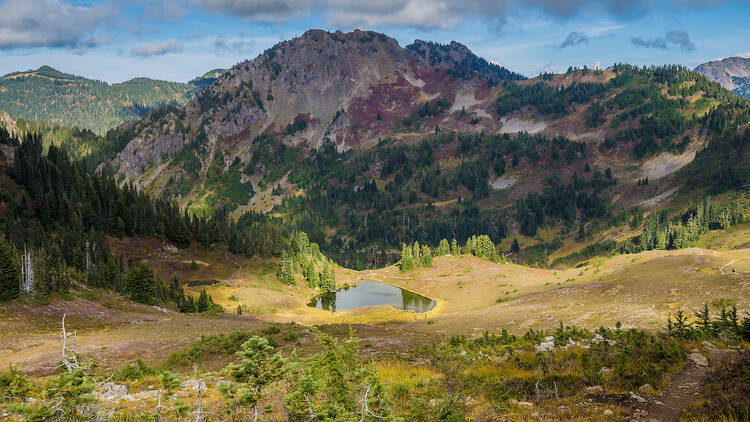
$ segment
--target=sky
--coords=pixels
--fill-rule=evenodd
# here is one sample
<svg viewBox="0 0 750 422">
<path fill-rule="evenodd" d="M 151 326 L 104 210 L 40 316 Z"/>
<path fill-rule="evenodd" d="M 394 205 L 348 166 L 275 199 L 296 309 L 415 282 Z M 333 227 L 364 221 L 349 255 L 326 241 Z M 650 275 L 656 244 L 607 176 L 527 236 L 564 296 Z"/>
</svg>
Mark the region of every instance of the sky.
<svg viewBox="0 0 750 422">
<path fill-rule="evenodd" d="M 570 66 L 607 67 L 615 63 L 643 65 L 674 63 L 694 67 L 704 62 L 732 56 L 750 57 L 750 0 L 436 0 L 133 0 L 93 1 L 65 0 L 0 0 L 0 74 L 50 65 L 58 70 L 112 83 L 143 77 L 185 82 L 214 68 L 225 68 L 254 57 L 277 42 L 297 36 L 312 28 L 348 31 L 355 29 L 379 31 L 396 38 L 403 47 L 417 39 L 447 43 L 455 40 L 467 46 L 478 55 L 527 76 L 535 76 L 544 71 L 563 72 Z"/>
</svg>

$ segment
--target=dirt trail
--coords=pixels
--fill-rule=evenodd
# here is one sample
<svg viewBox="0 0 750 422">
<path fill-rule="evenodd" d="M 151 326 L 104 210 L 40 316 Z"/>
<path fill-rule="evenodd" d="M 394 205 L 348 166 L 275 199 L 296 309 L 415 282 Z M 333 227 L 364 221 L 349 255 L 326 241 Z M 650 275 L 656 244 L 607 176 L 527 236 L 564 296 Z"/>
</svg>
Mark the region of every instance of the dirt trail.
<svg viewBox="0 0 750 422">
<path fill-rule="evenodd" d="M 690 363 L 674 378 L 670 384 L 669 389 L 660 395 L 653 398 L 653 401 L 649 401 L 644 409 L 647 413 L 647 417 L 641 420 L 667 422 L 678 422 L 681 414 L 688 404 L 697 399 L 702 390 L 705 379 L 709 371 L 709 367 L 703 367 Z"/>
<path fill-rule="evenodd" d="M 740 352 L 732 349 L 726 349 L 706 348 L 711 359 L 711 366 L 702 366 L 691 362 L 682 369 L 671 381 L 668 390 L 657 396 L 652 397 L 644 403 L 636 407 L 634 420 L 639 421 L 679 422 L 682 415 L 688 404 L 698 399 L 703 389 L 707 377 L 715 366 L 734 362 L 740 358 Z"/>
</svg>

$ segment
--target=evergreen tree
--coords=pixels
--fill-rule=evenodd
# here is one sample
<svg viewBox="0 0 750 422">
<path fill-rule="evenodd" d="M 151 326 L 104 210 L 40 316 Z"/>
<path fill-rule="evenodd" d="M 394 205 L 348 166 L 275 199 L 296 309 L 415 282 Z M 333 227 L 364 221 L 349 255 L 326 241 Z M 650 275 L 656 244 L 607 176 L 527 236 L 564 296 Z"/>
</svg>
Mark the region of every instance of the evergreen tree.
<svg viewBox="0 0 750 422">
<path fill-rule="evenodd" d="M 656 239 L 655 248 L 659 250 L 663 250 L 667 248 L 667 236 L 665 230 L 661 230 L 657 232 Z"/>
<path fill-rule="evenodd" d="M 511 246 L 511 252 L 516 253 L 520 253 L 520 246 L 518 241 L 517 238 L 514 238 L 514 239 Z"/>
<path fill-rule="evenodd" d="M 420 256 L 420 265 L 423 267 L 431 267 L 433 264 L 432 253 L 429 247 L 425 244 L 426 245 L 422 245 Z"/>
<path fill-rule="evenodd" d="M 253 411 L 253 422 L 257 421 L 259 417 L 258 403 L 263 399 L 263 390 L 269 385 L 283 378 L 286 361 L 279 352 L 272 354 L 273 348 L 267 339 L 257 336 L 253 336 L 243 344 L 237 354 L 240 358 L 240 364 L 230 363 L 224 370 L 234 381 L 242 386 L 238 391 L 238 405 L 251 407 Z"/>
<path fill-rule="evenodd" d="M 130 272 L 126 279 L 126 288 L 131 300 L 141 303 L 152 305 L 158 305 L 160 301 L 158 295 L 157 282 L 160 282 L 150 268 L 144 265 L 139 265 Z"/>
<path fill-rule="evenodd" d="M 279 266 L 277 273 L 278 278 L 285 284 L 290 285 L 296 284 L 295 278 L 296 266 L 290 254 L 285 253 L 280 261 Z"/>
<path fill-rule="evenodd" d="M 418 267 L 422 266 L 421 261 L 421 251 L 419 243 L 416 240 L 412 248 L 412 254 L 414 262 L 414 267 Z"/>
<path fill-rule="evenodd" d="M 205 289 L 203 289 L 200 293 L 196 306 L 198 313 L 204 313 L 209 311 L 210 307 L 209 298 L 207 293 Z"/>
<path fill-rule="evenodd" d="M 437 249 L 435 252 L 435 256 L 442 256 L 449 255 L 450 253 L 450 246 L 447 240 L 445 238 L 441 240 Z"/>
<path fill-rule="evenodd" d="M 403 243 L 402 244 L 401 260 L 399 262 L 400 271 L 405 272 L 415 268 L 415 262 L 413 256 L 413 251 L 411 246 L 407 244 Z"/>
<path fill-rule="evenodd" d="M 20 271 L 11 248 L 4 242 L 0 240 L 0 301 L 8 301 L 17 298 L 20 293 Z"/>
<path fill-rule="evenodd" d="M 327 261 L 319 275 L 318 285 L 323 292 L 331 292 L 335 291 L 336 287 L 335 276 L 335 271 L 334 266 L 332 261 Z"/>
<path fill-rule="evenodd" d="M 452 238 L 450 250 L 451 255 L 458 256 L 460 255 L 460 251 L 459 249 L 457 240 L 454 238 L 453 240 Z"/>
<path fill-rule="evenodd" d="M 306 283 L 308 287 L 313 288 L 318 286 L 319 278 L 317 271 L 316 271 L 313 259 L 309 258 L 306 258 L 303 264 L 302 269 L 302 273 Z"/>
</svg>

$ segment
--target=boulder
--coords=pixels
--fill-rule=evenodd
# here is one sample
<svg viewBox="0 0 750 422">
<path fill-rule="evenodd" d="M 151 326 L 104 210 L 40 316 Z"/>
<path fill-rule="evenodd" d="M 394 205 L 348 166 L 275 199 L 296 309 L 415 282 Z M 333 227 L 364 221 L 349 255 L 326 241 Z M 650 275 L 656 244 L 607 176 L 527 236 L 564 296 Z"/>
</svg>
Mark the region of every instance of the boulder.
<svg viewBox="0 0 750 422">
<path fill-rule="evenodd" d="M 598 385 L 594 386 L 590 386 L 586 388 L 586 393 L 597 394 L 603 394 L 604 391 L 602 387 Z"/>
<path fill-rule="evenodd" d="M 639 387 L 639 392 L 643 393 L 644 394 L 649 394 L 653 392 L 654 390 L 652 386 L 649 384 L 647 383 Z"/>
<path fill-rule="evenodd" d="M 517 403 L 517 406 L 524 408 L 530 408 L 534 407 L 534 404 L 530 402 L 521 401 Z"/>
<path fill-rule="evenodd" d="M 608 409 L 607 409 L 603 412 L 603 416 L 611 416 L 615 413 L 612 410 Z"/>
<path fill-rule="evenodd" d="M 696 364 L 698 366 L 702 366 L 706 367 L 710 365 L 709 364 L 708 360 L 705 356 L 700 353 L 696 352 L 692 352 L 694 353 L 689 354 L 687 358 L 689 360 Z"/>
<path fill-rule="evenodd" d="M 646 401 L 647 400 L 638 395 L 632 392 L 630 392 L 630 398 L 639 402 L 640 403 L 645 403 Z"/>
<path fill-rule="evenodd" d="M 700 344 L 703 346 L 708 349 L 715 349 L 716 347 L 716 346 L 708 341 L 705 341 L 705 340 Z"/>
<path fill-rule="evenodd" d="M 539 352 L 549 352 L 553 351 L 555 347 L 555 343 L 554 338 L 553 336 L 549 336 L 544 339 L 544 342 L 541 343 L 535 346 L 536 351 Z"/>
<path fill-rule="evenodd" d="M 125 397 L 128 393 L 128 389 L 126 385 L 118 383 L 112 382 L 105 382 L 94 392 L 94 396 L 98 399 L 104 401 L 117 401 Z"/>
</svg>

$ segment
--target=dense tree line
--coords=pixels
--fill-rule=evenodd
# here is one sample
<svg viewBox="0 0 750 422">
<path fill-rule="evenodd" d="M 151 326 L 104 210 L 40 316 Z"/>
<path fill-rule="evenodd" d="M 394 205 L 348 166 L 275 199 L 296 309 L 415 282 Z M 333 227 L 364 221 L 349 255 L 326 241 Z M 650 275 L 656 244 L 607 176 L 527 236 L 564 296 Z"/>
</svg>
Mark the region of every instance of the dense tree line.
<svg viewBox="0 0 750 422">
<path fill-rule="evenodd" d="M 596 170 L 590 181 L 586 181 L 576 173 L 568 184 L 564 184 L 557 176 L 551 176 L 546 179 L 547 186 L 541 193 L 531 192 L 524 198 L 519 198 L 516 203 L 516 218 L 520 225 L 520 233 L 526 236 L 535 236 L 538 229 L 547 225 L 553 225 L 558 222 L 562 222 L 571 228 L 577 220 L 582 224 L 596 218 L 605 216 L 607 209 L 607 201 L 598 194 L 600 190 L 614 183 L 609 172 L 609 177 L 603 176 Z"/>
<path fill-rule="evenodd" d="M 503 116 L 511 112 L 520 110 L 529 106 L 534 107 L 542 116 L 559 116 L 567 114 L 570 109 L 571 105 L 585 103 L 605 92 L 605 85 L 598 83 L 585 82 L 581 83 L 572 82 L 568 85 L 557 88 L 551 86 L 543 82 L 538 82 L 531 85 L 523 85 L 516 83 L 506 83 L 503 90 L 494 105 L 498 115 Z"/>
<path fill-rule="evenodd" d="M 123 260 L 112 255 L 107 245 L 106 236 L 164 236 L 177 246 L 184 247 L 195 241 L 207 246 L 225 241 L 229 228 L 225 215 L 220 213 L 214 218 L 191 217 L 184 213 L 172 202 L 153 199 L 129 186 L 120 187 L 107 172 L 90 173 L 81 160 L 71 160 L 66 152 L 52 144 L 45 153 L 41 136 L 30 134 L 22 141 L 9 137 L 7 143 L 14 147 L 13 166 L 7 171 L 16 186 L 0 190 L 7 211 L 3 219 L 0 252 L 0 296 L 5 300 L 17 297 L 23 285 L 26 292 L 45 295 L 70 288 L 74 280 L 96 287 L 113 288 L 139 302 L 170 307 L 187 312 L 216 309 L 213 303 L 203 304 L 200 299 L 186 298 L 178 282 L 165 283 L 146 267 L 129 268 Z"/>
<path fill-rule="evenodd" d="M 413 145 L 399 145 L 390 139 L 381 140 L 377 147 L 357 153 L 351 151 L 339 153 L 332 142 L 327 142 L 293 167 L 288 180 L 305 190 L 305 195 L 285 198 L 277 209 L 288 216 L 293 228 L 307 233 L 333 259 L 345 266 L 359 268 L 392 262 L 399 258 L 390 253 L 402 243 L 412 244 L 416 241 L 434 245 L 447 235 L 464 240 L 478 232 L 484 232 L 496 239 L 502 239 L 508 235 L 508 220 L 513 214 L 482 211 L 477 203 L 491 196 L 490 186 L 491 178 L 503 175 L 507 168 L 544 163 L 554 163 L 561 159 L 569 163 L 586 157 L 586 144 L 561 137 L 550 138 L 522 133 L 517 135 L 480 133 L 474 134 L 445 132 Z M 461 159 L 456 167 L 443 166 L 436 157 L 438 153 L 448 153 Z M 340 236 L 330 237 L 325 234 L 325 227 L 335 227 Z M 456 200 L 454 204 L 437 209 L 433 202 Z M 605 186 L 612 181 L 601 181 Z"/>
<path fill-rule="evenodd" d="M 0 99 L 0 108 L 12 116 L 54 122 L 67 126 L 90 130 L 98 134 L 104 134 L 109 129 L 126 121 L 143 117 L 149 112 L 169 104 L 185 104 L 195 92 L 196 86 L 190 83 L 158 81 L 145 78 L 139 78 L 116 84 L 111 84 L 59 72 L 47 66 L 43 66 L 37 70 L 30 72 L 19 72 L 0 79 L 0 88 L 4 92 Z"/>
<path fill-rule="evenodd" d="M 433 264 L 433 258 L 436 257 L 449 255 L 458 256 L 464 253 L 472 255 L 494 262 L 505 262 L 505 258 L 499 253 L 496 245 L 488 235 L 473 235 L 466 240 L 465 246 L 460 247 L 456 239 L 454 239 L 449 243 L 447 239 L 442 239 L 434 249 L 425 244 L 421 245 L 415 241 L 413 245 L 402 243 L 400 259 L 398 265 L 401 271 L 404 272 L 421 267 L 431 267 Z"/>
</svg>

